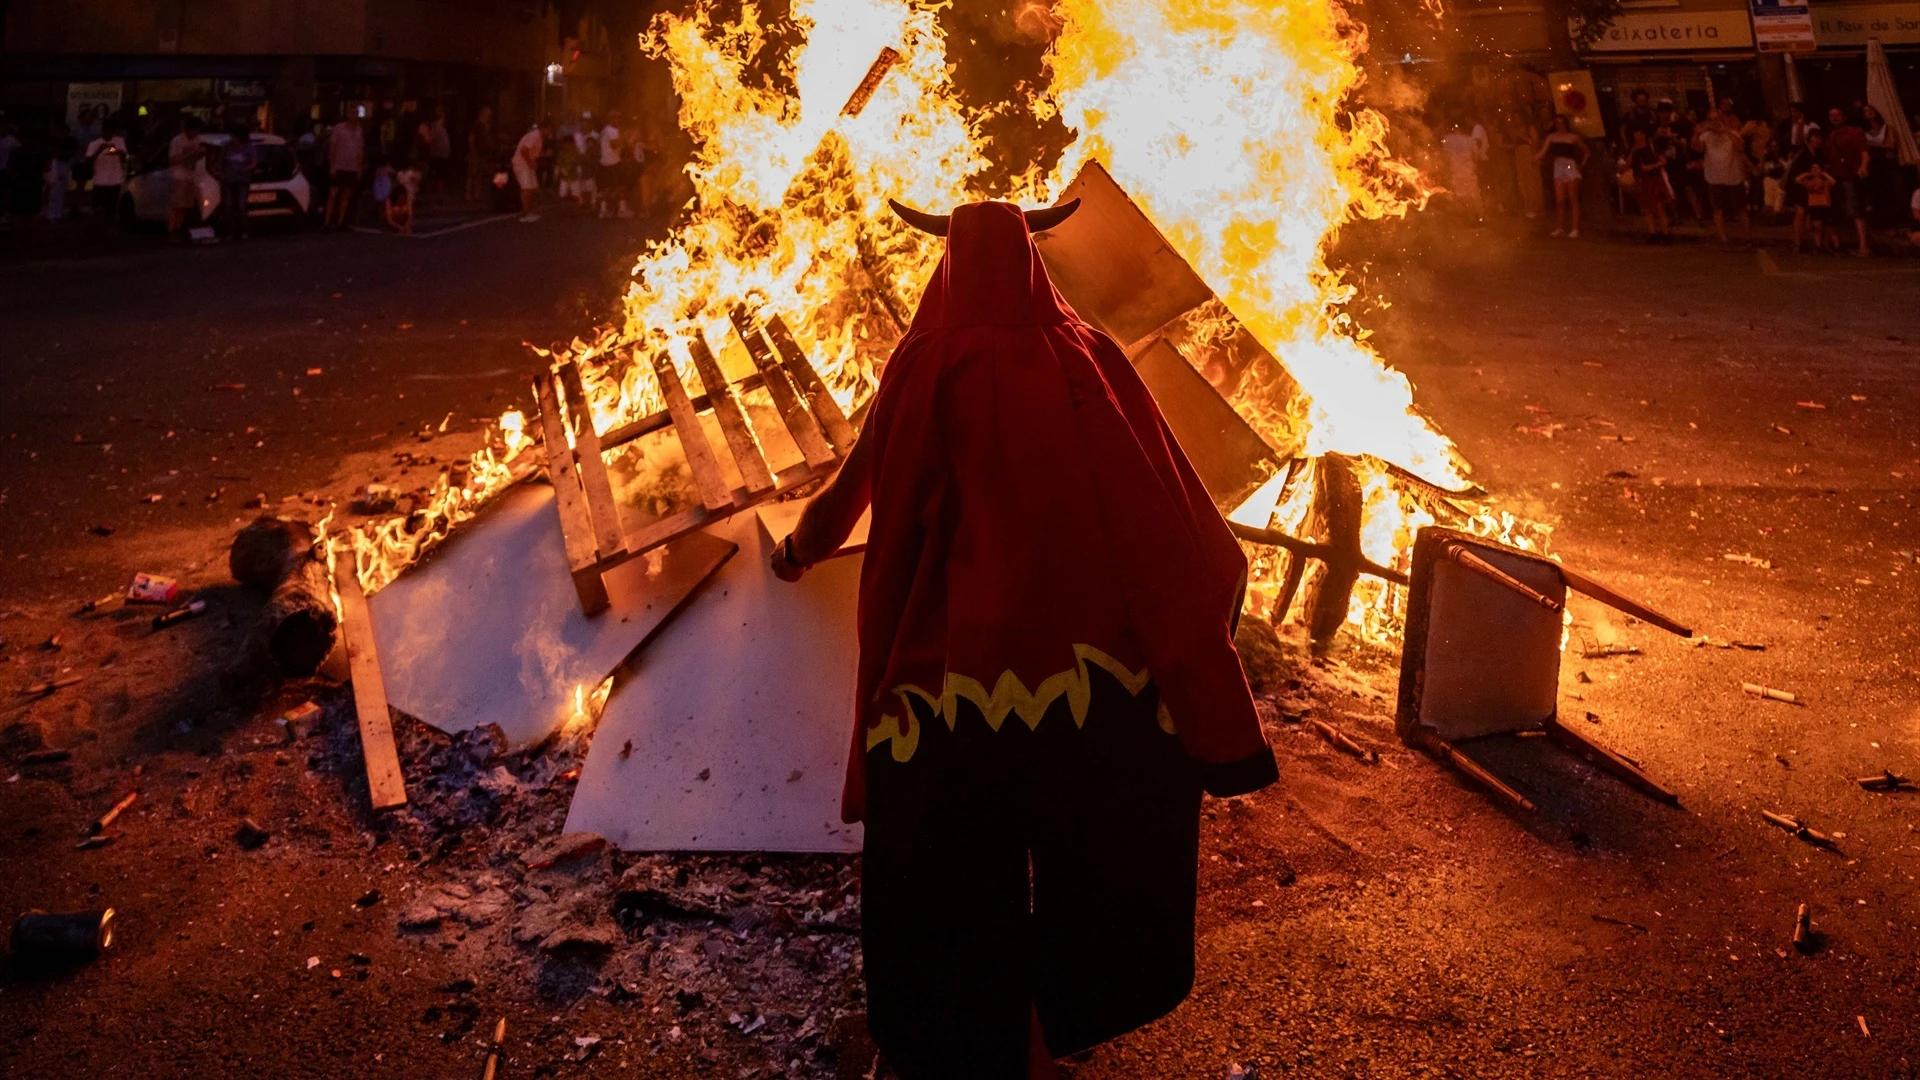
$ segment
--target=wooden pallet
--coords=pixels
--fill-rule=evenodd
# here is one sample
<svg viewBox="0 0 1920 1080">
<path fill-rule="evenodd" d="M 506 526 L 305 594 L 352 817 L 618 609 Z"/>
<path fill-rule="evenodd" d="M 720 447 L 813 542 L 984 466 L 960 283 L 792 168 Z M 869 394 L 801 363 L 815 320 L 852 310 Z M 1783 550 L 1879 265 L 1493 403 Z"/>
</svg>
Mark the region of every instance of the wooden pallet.
<svg viewBox="0 0 1920 1080">
<path fill-rule="evenodd" d="M 833 471 L 852 447 L 856 432 L 779 316 L 760 326 L 743 307 L 731 312 L 731 321 L 755 366 L 753 374 L 729 384 L 704 336 L 696 330 L 685 339 L 704 393 L 690 395 L 675 364 L 663 351 L 650 359 L 667 408 L 603 433 L 594 428 L 577 367 L 569 360 L 538 379 L 535 388 L 551 478 L 571 573 L 584 613 L 594 616 L 610 605 L 601 575 L 625 561 Z M 604 455 L 646 435 L 671 428 L 683 451 L 699 501 L 695 507 L 629 531 L 621 520 Z M 801 463 L 774 473 L 738 394 L 760 388 L 767 390 L 783 428 L 804 457 Z M 698 414 L 712 412 L 743 484 L 730 486 Z"/>
</svg>

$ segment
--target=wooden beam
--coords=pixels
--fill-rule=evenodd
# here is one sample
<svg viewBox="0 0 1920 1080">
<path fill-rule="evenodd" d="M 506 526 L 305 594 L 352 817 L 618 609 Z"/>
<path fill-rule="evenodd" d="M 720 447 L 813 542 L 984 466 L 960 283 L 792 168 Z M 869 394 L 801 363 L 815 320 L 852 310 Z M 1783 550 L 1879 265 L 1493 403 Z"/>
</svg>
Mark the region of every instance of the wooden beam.
<svg viewBox="0 0 1920 1080">
<path fill-rule="evenodd" d="M 608 609 L 610 601 L 600 577 L 599 561 L 575 459 L 561 414 L 553 374 L 542 374 L 536 383 L 550 481 L 556 493 L 556 504 L 571 574 L 584 614 L 591 616 Z"/>
<path fill-rule="evenodd" d="M 1590 577 L 1562 566 L 1559 570 L 1565 583 L 1573 589 L 1615 608 L 1682 637 L 1691 638 L 1691 629 L 1656 611 L 1615 591 Z"/>
<path fill-rule="evenodd" d="M 780 417 L 810 466 L 820 467 L 834 463 L 838 459 L 811 413 L 806 409 L 762 333 L 753 326 L 744 308 L 737 307 L 729 314 L 732 324 L 762 376 Z"/>
<path fill-rule="evenodd" d="M 673 426 L 670 414 L 663 410 L 608 430 L 601 438 L 603 452 L 610 451 L 651 433 Z M 764 386 L 763 378 L 755 371 L 732 385 L 735 392 L 745 392 Z M 703 394 L 689 398 L 696 411 L 705 411 L 713 407 L 708 395 Z"/>
<path fill-rule="evenodd" d="M 573 421 L 575 457 L 600 562 L 615 555 L 623 545 L 624 535 L 620 522 L 617 504 L 602 454 L 602 448 L 577 367 L 572 361 L 566 361 L 559 368 L 559 377 L 566 394 L 569 413 Z"/>
<path fill-rule="evenodd" d="M 395 745 L 374 630 L 357 571 L 357 557 L 351 545 L 343 545 L 335 550 L 334 587 L 340 597 L 344 635 L 372 806 L 376 812 L 406 805 L 407 796 Z"/>
<path fill-rule="evenodd" d="M 689 349 L 701 381 L 748 491 L 757 495 L 772 489 L 774 481 L 752 431 L 725 377 L 700 331 L 694 330 L 689 341 Z"/>
<path fill-rule="evenodd" d="M 729 507 L 715 509 L 699 506 L 657 521 L 629 535 L 620 561 L 635 557 L 685 534 L 696 530 L 754 505 L 756 501 L 744 487 L 733 489 Z M 800 463 L 780 472 L 775 478 L 776 484 L 770 495 L 782 494 L 821 475 L 825 471 Z"/>
<path fill-rule="evenodd" d="M 1630 786 L 1659 801 L 1674 806 L 1680 805 L 1677 794 L 1659 784 L 1622 756 L 1588 738 L 1583 734 L 1562 724 L 1554 717 L 1546 720 L 1544 726 L 1548 735 L 1561 744 L 1582 755 L 1598 768 L 1615 776 Z"/>
<path fill-rule="evenodd" d="M 839 454 L 843 456 L 850 452 L 857 434 L 828 388 L 779 315 L 775 315 L 766 323 L 766 331 L 786 370 L 806 397 L 813 413 L 821 423 L 827 437 Z"/>
<path fill-rule="evenodd" d="M 654 355 L 654 367 L 696 487 L 706 508 L 717 509 L 730 505 L 732 500 L 710 443 L 685 391 L 671 357 L 663 351 Z"/>
</svg>

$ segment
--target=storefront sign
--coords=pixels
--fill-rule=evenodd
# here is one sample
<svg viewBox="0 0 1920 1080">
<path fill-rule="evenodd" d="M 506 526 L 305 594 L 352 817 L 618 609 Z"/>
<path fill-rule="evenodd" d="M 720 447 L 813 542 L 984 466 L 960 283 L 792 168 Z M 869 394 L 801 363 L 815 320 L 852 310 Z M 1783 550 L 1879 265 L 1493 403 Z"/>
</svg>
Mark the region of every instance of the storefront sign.
<svg viewBox="0 0 1920 1080">
<path fill-rule="evenodd" d="M 1789 0 L 1750 0 L 1754 40 L 1760 52 L 1799 52 L 1812 51 L 1816 46 L 1813 22 L 1809 7 L 1804 3 L 1794 3 Z"/>
<path fill-rule="evenodd" d="M 1591 52 L 1696 51 L 1719 49 L 1751 48 L 1754 43 L 1752 25 L 1748 11 L 1740 10 L 1624 12 L 1616 16 L 1600 37 L 1585 47 Z M 1577 40 L 1581 29 L 1580 19 L 1569 19 L 1569 31 Z"/>
<path fill-rule="evenodd" d="M 221 79 L 216 81 L 216 93 L 221 99 L 232 102 L 262 102 L 268 98 L 268 85 L 265 80 L 255 79 Z"/>
<path fill-rule="evenodd" d="M 1920 3 L 1822 5 L 1812 12 L 1815 38 L 1820 46 L 1840 46 L 1863 47 L 1869 39 L 1878 39 L 1883 45 L 1920 43 Z"/>
<path fill-rule="evenodd" d="M 70 126 L 78 123 L 79 114 L 82 108 L 92 106 L 98 116 L 118 112 L 122 104 L 124 85 L 119 82 L 97 83 L 68 83 L 67 106 L 67 121 Z"/>
</svg>

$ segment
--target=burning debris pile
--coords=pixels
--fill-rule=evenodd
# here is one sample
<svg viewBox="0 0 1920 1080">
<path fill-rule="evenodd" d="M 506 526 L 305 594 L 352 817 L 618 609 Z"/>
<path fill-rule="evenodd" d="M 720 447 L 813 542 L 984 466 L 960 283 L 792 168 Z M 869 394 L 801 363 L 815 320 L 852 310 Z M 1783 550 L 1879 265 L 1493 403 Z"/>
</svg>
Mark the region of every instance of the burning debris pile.
<svg viewBox="0 0 1920 1080">
<path fill-rule="evenodd" d="M 1081 314 L 1112 332 L 1142 364 L 1186 363 L 1225 401 L 1245 431 L 1176 429 L 1188 447 L 1233 436 L 1241 473 L 1213 491 L 1254 545 L 1253 611 L 1278 625 L 1296 616 L 1321 650 L 1344 625 L 1369 641 L 1397 641 L 1412 533 L 1435 521 L 1537 551 L 1547 530 L 1502 512 L 1470 482 L 1456 449 L 1414 409 L 1410 384 L 1382 361 L 1343 309 L 1355 292 L 1327 262 L 1329 244 L 1348 221 L 1402 214 L 1425 199 L 1418 175 L 1384 150 L 1385 119 L 1356 102 L 1363 35 L 1334 5 L 1061 4 L 1062 27 L 1048 54 L 1052 86 L 1001 109 L 1060 119 L 1075 136 L 1051 168 L 1000 177 L 980 121 L 959 106 L 936 13 L 892 0 L 812 0 L 778 24 L 750 4 L 726 22 L 709 6 L 659 18 L 644 45 L 670 63 L 694 157 L 686 170 L 695 192 L 676 228 L 637 259 L 623 319 L 550 354 L 565 383 L 542 410 L 542 439 L 562 433 L 583 465 L 597 564 L 644 550 L 626 540 L 739 486 L 765 491 L 720 454 L 717 480 L 704 452 L 664 437 L 676 382 L 699 412 L 712 408 L 708 382 L 728 382 L 750 434 L 715 409 L 729 449 L 753 448 L 775 478 L 804 458 L 815 470 L 828 463 L 763 420 L 784 410 L 777 387 L 762 384 L 761 326 L 782 354 L 804 354 L 835 411 L 857 419 L 939 248 L 894 220 L 887 200 L 937 208 L 995 193 L 1025 203 L 1055 203 L 1095 187 L 1113 211 L 1079 215 L 1091 239 L 1069 254 L 1064 241 L 1049 246 L 1050 267 Z M 488 499 L 535 467 L 520 413 L 508 413 L 462 484 L 449 482 L 409 518 L 353 534 L 363 586 L 373 593 Z M 607 451 L 601 480 L 583 439 Z M 1139 236 L 1138 252 L 1112 230 L 1116 221 Z"/>
<path fill-rule="evenodd" d="M 628 763 L 637 741 L 655 776 L 630 765 L 590 767 L 577 813 L 628 846 L 857 848 L 859 835 L 826 821 L 810 840 L 777 829 L 721 830 L 633 807 L 595 817 L 617 785 L 664 793 L 684 766 L 718 805 L 781 776 L 801 802 L 827 801 L 803 776 L 832 777 L 844 748 L 783 743 L 702 721 L 698 736 L 662 741 L 642 715 L 724 716 L 786 698 L 802 672 L 851 671 L 851 593 L 805 597 L 794 610 L 754 588 L 757 570 L 806 489 L 845 457 L 915 294 L 940 255 L 937 241 L 895 220 L 889 202 L 940 207 L 988 195 L 1082 207 L 1037 241 L 1054 282 L 1078 313 L 1121 343 L 1254 562 L 1248 609 L 1277 629 L 1297 624 L 1318 656 L 1344 631 L 1367 643 L 1397 644 L 1406 620 L 1414 535 L 1436 523 L 1524 551 L 1541 551 L 1547 530 L 1495 509 L 1451 443 L 1415 410 L 1408 381 L 1386 365 L 1344 311 L 1355 292 L 1328 263 L 1328 247 L 1346 222 L 1404 214 L 1425 197 L 1417 174 L 1384 150 L 1385 120 L 1356 101 L 1360 36 L 1332 4 L 1218 11 L 1196 5 L 1065 3 L 1045 93 L 1004 107 L 1062 120 L 1074 137 L 1051 167 L 1009 178 L 951 84 L 937 13 L 893 0 L 809 0 L 777 24 L 751 4 L 727 21 L 710 5 L 659 17 L 643 44 L 670 65 L 694 152 L 687 170 L 694 194 L 671 233 L 637 259 L 621 320 L 555 351 L 534 388 L 535 421 L 507 412 L 479 450 L 412 497 L 407 512 L 315 541 L 331 566 L 376 808 L 399 807 L 408 797 L 388 715 L 390 703 L 448 733 L 494 723 L 515 750 L 596 723 L 611 699 Z M 657 666 L 622 697 L 621 665 L 683 611 L 741 604 L 737 625 L 772 628 L 746 645 L 712 620 L 681 619 Z M 489 502 L 513 503 L 398 590 L 386 588 Z M 543 467 L 553 495 L 500 499 Z M 709 785 L 704 756 L 727 759 L 727 780 Z M 576 601 L 561 611 L 550 592 L 564 578 Z M 718 683 L 747 695 L 723 702 L 702 688 Z M 673 679 L 672 665 L 696 671 L 699 685 Z"/>
</svg>

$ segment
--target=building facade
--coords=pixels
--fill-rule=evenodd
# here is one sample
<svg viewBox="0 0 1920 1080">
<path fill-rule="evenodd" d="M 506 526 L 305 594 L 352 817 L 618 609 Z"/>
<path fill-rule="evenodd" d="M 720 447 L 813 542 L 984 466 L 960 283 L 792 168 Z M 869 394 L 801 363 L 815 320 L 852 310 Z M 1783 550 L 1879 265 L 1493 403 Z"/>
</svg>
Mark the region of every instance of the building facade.
<svg viewBox="0 0 1920 1080">
<path fill-rule="evenodd" d="M 1920 111 L 1920 0 L 1807 0 L 1809 32 L 1788 43 L 1774 29 L 1782 9 L 1776 0 L 1627 0 L 1605 30 L 1586 43 L 1578 43 L 1579 22 L 1555 15 L 1551 4 L 1473 0 L 1463 5 L 1449 4 L 1439 27 L 1374 33 L 1390 61 L 1409 71 L 1423 67 L 1442 104 L 1461 100 L 1480 113 L 1503 115 L 1567 112 L 1555 89 L 1590 79 L 1599 116 L 1594 122 L 1612 134 L 1635 92 L 1645 90 L 1652 100 L 1671 99 L 1680 110 L 1704 113 L 1711 102 L 1731 97 L 1744 115 L 1783 116 L 1789 103 L 1799 100 L 1818 112 L 1832 105 L 1850 107 L 1865 98 L 1867 40 L 1876 38 L 1886 50 L 1896 84 L 1909 115 Z"/>
<path fill-rule="evenodd" d="M 459 118 L 486 104 L 521 123 L 540 110 L 545 71 L 559 50 L 557 11 L 549 0 L 10 0 L 0 6 L 0 108 L 29 124 L 62 115 L 71 123 L 82 104 L 106 105 L 131 117 L 174 119 L 183 111 L 210 117 L 243 113 L 267 129 L 291 136 L 311 120 L 329 121 L 358 106 L 371 118 L 408 102 L 443 105 Z"/>
</svg>

